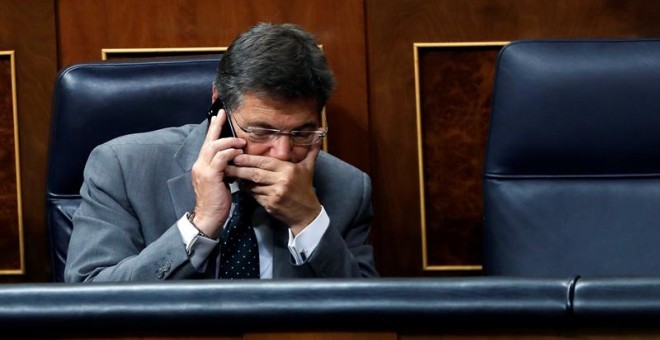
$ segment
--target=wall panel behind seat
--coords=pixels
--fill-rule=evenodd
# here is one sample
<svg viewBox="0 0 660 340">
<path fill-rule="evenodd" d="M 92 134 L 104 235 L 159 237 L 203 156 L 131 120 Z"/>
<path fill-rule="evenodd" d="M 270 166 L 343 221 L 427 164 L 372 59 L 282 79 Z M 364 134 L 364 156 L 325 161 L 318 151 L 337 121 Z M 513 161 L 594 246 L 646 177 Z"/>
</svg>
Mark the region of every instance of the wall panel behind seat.
<svg viewBox="0 0 660 340">
<path fill-rule="evenodd" d="M 328 149 L 331 153 L 364 170 L 369 171 L 368 128 L 365 33 L 364 22 L 364 5 L 362 0 L 270 0 L 266 1 L 252 0 L 140 0 L 59 0 L 58 4 L 59 44 L 60 66 L 101 59 L 101 50 L 105 48 L 146 48 L 217 47 L 228 46 L 235 36 L 257 22 L 289 22 L 298 24 L 317 35 L 337 78 L 336 90 L 327 107 L 329 128 Z"/>
<path fill-rule="evenodd" d="M 50 0 L 0 0 L 0 51 L 12 51 L 11 55 L 3 53 L 0 57 L 0 91 L 0 140 L 0 209 L 0 239 L 0 282 L 35 282 L 47 280 L 48 274 L 47 243 L 45 237 L 45 177 L 46 155 L 49 131 L 52 86 L 56 70 L 56 43 L 54 2 Z M 24 261 L 21 260 L 21 247 L 24 252 Z M 12 119 L 16 113 L 16 125 Z"/>
<path fill-rule="evenodd" d="M 482 170 L 485 151 L 493 71 L 483 65 L 494 65 L 497 50 L 478 48 L 486 43 L 503 42 L 526 38 L 645 37 L 660 37 L 660 2 L 639 0 L 554 0 L 366 0 L 369 79 L 370 134 L 374 187 L 374 203 L 377 216 L 373 234 L 377 265 L 384 276 L 479 275 L 481 247 Z M 457 44 L 449 50 L 438 48 L 421 48 L 418 61 L 414 59 L 414 43 L 465 43 L 462 48 Z M 423 147 L 418 147 L 417 110 L 419 110 Z M 421 72 L 435 72 L 431 74 L 420 74 L 419 88 L 416 92 L 415 64 Z M 420 182 L 420 164 L 423 164 L 423 180 Z M 422 229 L 422 215 L 427 225 Z M 423 240 L 428 252 L 423 253 Z"/>
</svg>

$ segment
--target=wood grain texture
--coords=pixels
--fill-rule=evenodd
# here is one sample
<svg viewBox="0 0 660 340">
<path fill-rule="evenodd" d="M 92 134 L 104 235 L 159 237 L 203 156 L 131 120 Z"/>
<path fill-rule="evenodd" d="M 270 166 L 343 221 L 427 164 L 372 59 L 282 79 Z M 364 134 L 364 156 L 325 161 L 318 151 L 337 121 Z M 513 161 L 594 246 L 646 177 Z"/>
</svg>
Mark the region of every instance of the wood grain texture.
<svg viewBox="0 0 660 340">
<path fill-rule="evenodd" d="M 527 38 L 642 37 L 660 36 L 660 3 L 647 1 L 583 0 L 579 1 L 563 0 L 552 1 L 534 0 L 366 0 L 367 39 L 368 53 L 371 163 L 374 187 L 374 207 L 377 215 L 373 230 L 373 236 L 377 267 L 383 276 L 469 275 L 463 272 L 431 272 L 422 270 L 421 230 L 419 176 L 416 134 L 416 110 L 413 50 L 414 42 L 479 42 L 508 41 Z M 430 246 L 459 242 L 451 248 L 465 248 L 465 253 L 460 255 L 453 249 L 437 249 L 431 262 L 469 263 L 481 253 L 480 244 L 475 244 L 476 234 L 458 240 L 446 240 L 448 230 L 463 230 L 464 220 L 434 221 L 439 227 L 427 241 Z M 468 172 L 465 177 L 453 179 L 452 187 L 462 190 L 445 188 L 438 192 L 437 202 L 427 202 L 438 206 L 456 216 L 463 216 L 461 202 L 478 202 L 482 194 L 479 182 L 480 173 Z M 457 156 L 467 163 L 482 159 L 485 153 L 484 147 L 476 143 L 458 153 L 454 150 L 439 150 L 435 158 L 449 163 L 443 171 L 461 172 L 456 162 Z M 445 124 L 460 124 L 446 127 L 445 132 L 460 131 L 462 122 L 447 120 Z M 460 137 L 475 141 L 483 137 L 481 127 L 472 131 L 477 135 Z M 471 225 L 480 224 L 481 219 L 474 215 L 469 215 L 467 223 Z M 482 87 L 478 99 L 489 94 L 490 88 Z M 471 211 L 479 210 L 475 204 Z"/>
<path fill-rule="evenodd" d="M 16 175 L 17 159 L 15 150 L 16 144 L 14 117 L 13 111 L 15 106 L 13 100 L 11 56 L 0 54 L 0 234 L 4 236 L 0 237 L 0 273 L 23 271 L 21 260 L 21 240 L 20 235 L 22 231 L 19 224 L 18 179 Z"/>
<path fill-rule="evenodd" d="M 330 129 L 328 151 L 365 171 L 369 171 L 368 124 L 366 70 L 366 55 L 364 23 L 364 3 L 359 0 L 274 0 L 266 1 L 252 0 L 246 1 L 216 0 L 145 0 L 141 1 L 125 0 L 60 0 L 58 4 L 60 42 L 60 66 L 86 61 L 101 60 L 101 48 L 128 48 L 227 47 L 237 35 L 258 22 L 289 22 L 298 24 L 318 37 L 337 79 L 337 87 L 327 106 L 328 122 Z"/>
<path fill-rule="evenodd" d="M 500 46 L 451 47 L 419 48 L 419 77 L 423 172 L 425 227 L 428 266 L 479 266 L 482 262 L 481 257 L 482 179 L 484 161 L 482 153 L 486 146 L 487 130 L 491 104 L 491 90 L 494 77 L 494 67 Z"/>
<path fill-rule="evenodd" d="M 45 173 L 47 158 L 46 154 L 50 127 L 50 118 L 52 87 L 56 72 L 56 46 L 54 1 L 48 0 L 0 0 L 0 50 L 14 50 L 16 71 L 18 123 L 19 130 L 20 162 L 25 252 L 25 275 L 9 276 L 0 276 L 0 282 L 41 282 L 49 279 L 49 273 L 45 221 Z"/>
</svg>

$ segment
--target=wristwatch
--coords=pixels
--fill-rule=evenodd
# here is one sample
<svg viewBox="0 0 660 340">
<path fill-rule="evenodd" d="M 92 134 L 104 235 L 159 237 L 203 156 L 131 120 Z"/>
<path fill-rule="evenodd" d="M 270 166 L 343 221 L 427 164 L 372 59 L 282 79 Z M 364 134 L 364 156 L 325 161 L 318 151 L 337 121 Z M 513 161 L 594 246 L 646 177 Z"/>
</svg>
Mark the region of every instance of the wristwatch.
<svg viewBox="0 0 660 340">
<path fill-rule="evenodd" d="M 195 216 L 195 212 L 193 211 L 191 212 L 187 212 L 186 214 L 187 218 L 191 224 L 192 226 L 196 228 L 198 232 L 198 236 L 201 236 L 210 239 L 214 240 L 216 239 L 209 236 L 199 229 L 199 228 L 193 221 Z"/>
</svg>

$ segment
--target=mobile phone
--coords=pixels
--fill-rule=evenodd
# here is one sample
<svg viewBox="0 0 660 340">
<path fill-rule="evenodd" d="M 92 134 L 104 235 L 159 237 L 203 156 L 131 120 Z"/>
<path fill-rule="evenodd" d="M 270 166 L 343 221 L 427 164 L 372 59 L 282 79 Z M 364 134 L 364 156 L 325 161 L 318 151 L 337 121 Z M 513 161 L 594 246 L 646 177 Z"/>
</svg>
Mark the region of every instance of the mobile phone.
<svg viewBox="0 0 660 340">
<path fill-rule="evenodd" d="M 209 125 L 213 116 L 217 116 L 219 110 L 225 107 L 224 103 L 221 98 L 217 98 L 212 104 L 208 110 L 207 117 Z M 220 134 L 219 138 L 232 137 L 236 137 L 236 134 L 230 119 L 226 113 L 226 120 L 222 128 L 221 134 Z"/>
<path fill-rule="evenodd" d="M 230 118 L 225 109 L 226 119 L 225 123 L 223 125 L 219 138 L 236 137 L 236 134 L 232 123 Z M 221 98 L 217 98 L 212 104 L 209 109 L 207 113 L 207 118 L 210 127 L 211 118 L 218 115 L 219 110 L 225 108 L 225 107 L 224 103 Z M 229 178 L 229 177 L 224 180 L 227 183 L 235 182 L 235 178 Z M 233 161 L 229 160 L 228 164 L 233 166 Z"/>
</svg>

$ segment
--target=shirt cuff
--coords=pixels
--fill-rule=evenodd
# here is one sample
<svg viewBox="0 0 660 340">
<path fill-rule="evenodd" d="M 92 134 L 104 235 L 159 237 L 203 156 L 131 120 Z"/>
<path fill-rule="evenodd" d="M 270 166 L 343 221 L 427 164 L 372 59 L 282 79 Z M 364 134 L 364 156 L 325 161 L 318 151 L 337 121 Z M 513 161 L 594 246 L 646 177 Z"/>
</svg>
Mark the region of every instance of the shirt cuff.
<svg viewBox="0 0 660 340">
<path fill-rule="evenodd" d="M 323 206 L 321 206 L 321 211 L 314 221 L 306 227 L 295 237 L 289 228 L 289 237 L 288 248 L 295 261 L 296 265 L 302 265 L 311 255 L 314 250 L 317 246 L 328 227 L 330 222 L 330 220 Z"/>
<path fill-rule="evenodd" d="M 180 232 L 190 261 L 194 268 L 199 272 L 205 272 L 207 260 L 212 251 L 216 246 L 220 240 L 214 240 L 206 237 L 200 236 L 199 230 L 190 222 L 185 213 L 177 222 L 177 226 Z"/>
</svg>

